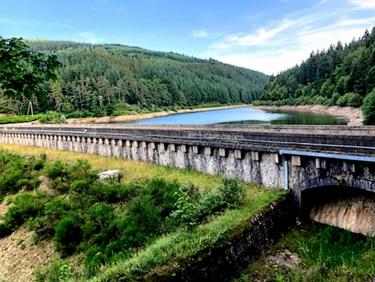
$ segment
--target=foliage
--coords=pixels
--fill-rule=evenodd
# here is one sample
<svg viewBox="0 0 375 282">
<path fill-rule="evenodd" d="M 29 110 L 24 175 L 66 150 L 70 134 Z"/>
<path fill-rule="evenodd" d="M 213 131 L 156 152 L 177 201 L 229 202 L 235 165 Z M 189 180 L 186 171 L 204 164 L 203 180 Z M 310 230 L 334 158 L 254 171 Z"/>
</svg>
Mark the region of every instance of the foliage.
<svg viewBox="0 0 375 282">
<path fill-rule="evenodd" d="M 24 123 L 29 122 L 36 121 L 43 117 L 43 114 L 37 114 L 35 115 L 6 115 L 0 116 L 0 124 L 21 123 Z"/>
<path fill-rule="evenodd" d="M 51 124 L 61 123 L 65 123 L 66 119 L 65 115 L 63 115 L 63 114 L 51 111 L 48 111 L 46 114 L 42 115 L 39 121 L 42 123 Z"/>
<path fill-rule="evenodd" d="M 188 225 L 192 220 L 183 220 L 172 216 L 180 206 L 176 203 L 182 198 L 181 193 L 183 185 L 175 181 L 169 181 L 159 178 L 134 180 L 127 183 L 101 183 L 87 162 L 81 161 L 68 163 L 60 161 L 45 162 L 45 155 L 39 164 L 32 158 L 27 158 L 33 162 L 32 167 L 47 178 L 50 189 L 46 192 L 38 191 L 20 192 L 11 199 L 11 207 L 5 215 L 4 221 L 0 225 L 0 236 L 7 236 L 22 224 L 26 224 L 29 229 L 35 231 L 38 240 L 51 239 L 62 257 L 80 253 L 83 257 L 83 270 L 77 275 L 65 262 L 58 262 L 39 272 L 37 278 L 41 281 L 58 281 L 67 275 L 68 279 L 76 280 L 79 278 L 85 280 L 98 274 L 101 266 L 121 261 L 126 261 L 135 255 L 138 251 L 160 242 L 164 238 L 169 238 L 166 256 L 159 257 L 163 252 L 156 256 L 157 265 L 181 257 L 186 257 L 207 246 L 225 240 L 226 232 L 231 230 L 257 211 L 282 194 L 276 191 L 264 191 L 248 186 L 245 202 L 243 187 L 233 180 L 226 180 L 211 192 L 205 191 L 201 192 L 193 186 L 189 187 L 194 195 L 191 199 L 195 209 L 192 217 L 198 226 Z M 4 158 L 7 163 L 13 158 L 22 163 L 22 158 L 9 153 Z M 148 264 L 144 270 L 150 270 L 153 264 Z M 205 228 L 199 229 L 206 224 L 210 224 Z M 216 223 L 216 218 L 222 218 Z"/>
<path fill-rule="evenodd" d="M 143 275 L 152 271 L 167 270 L 168 265 L 179 266 L 183 260 L 190 258 L 202 251 L 210 247 L 221 246 L 226 243 L 233 233 L 258 212 L 282 195 L 282 191 L 273 190 L 266 193 L 257 192 L 253 189 L 246 197 L 243 203 L 238 209 L 226 210 L 221 214 L 207 222 L 195 227 L 190 230 L 180 229 L 175 232 L 161 236 L 141 250 L 135 253 L 130 257 L 121 258 L 116 261 L 101 268 L 101 272 L 90 281 L 120 281 L 123 279 L 129 281 L 143 280 Z"/>
<path fill-rule="evenodd" d="M 262 258 L 255 262 L 250 264 L 248 268 L 237 281 L 251 281 L 255 280 L 268 281 L 369 281 L 375 276 L 375 267 L 374 263 L 375 253 L 375 242 L 373 238 L 369 238 L 343 230 L 329 226 L 325 226 L 315 223 L 309 223 L 296 228 L 282 238 L 270 251 L 273 254 L 287 249 L 297 254 L 302 260 L 302 264 L 291 269 L 280 267 L 275 268 L 267 259 L 270 253 L 267 254 Z"/>
<path fill-rule="evenodd" d="M 237 181 L 230 179 L 225 179 L 218 189 L 213 191 L 207 191 L 200 195 L 196 187 L 192 186 L 184 187 L 179 188 L 178 197 L 175 205 L 177 209 L 171 214 L 171 218 L 176 220 L 180 224 L 186 224 L 190 227 L 194 226 L 203 221 L 208 216 L 214 214 L 227 208 L 232 208 L 237 206 L 240 204 L 243 193 L 243 187 Z"/>
<path fill-rule="evenodd" d="M 74 271 L 71 266 L 64 261 L 62 260 L 55 260 L 48 266 L 50 267 L 45 267 L 44 269 L 37 271 L 35 281 L 38 282 L 43 282 L 47 281 L 51 282 L 55 282 L 72 281 L 75 275 Z"/>
<path fill-rule="evenodd" d="M 82 238 L 81 222 L 79 217 L 77 213 L 72 212 L 63 217 L 58 223 L 55 228 L 55 233 L 53 239 L 57 250 L 61 252 L 64 255 L 70 255 L 76 250 L 76 246 L 81 242 Z"/>
<path fill-rule="evenodd" d="M 374 90 L 371 92 L 365 97 L 362 109 L 364 114 L 364 123 L 370 125 L 375 125 L 375 87 Z"/>
<path fill-rule="evenodd" d="M 38 191 L 34 192 L 25 192 L 18 195 L 12 200 L 12 205 L 5 215 L 4 218 L 3 223 L 1 223 L 2 227 L 0 227 L 0 237 L 5 236 L 14 231 L 28 220 L 37 216 L 43 209 L 45 204 L 48 200 L 48 197 L 45 193 Z"/>
<path fill-rule="evenodd" d="M 84 160 L 80 160 L 76 161 L 73 166 L 58 160 L 46 165 L 44 170 L 49 179 L 49 183 L 53 189 L 62 192 L 66 192 L 71 189 L 72 191 L 83 192 L 77 190 L 88 190 L 93 184 L 97 177 L 97 175 L 91 170 L 91 166 L 88 162 Z"/>
<path fill-rule="evenodd" d="M 59 112 L 66 113 L 68 117 L 80 117 L 127 114 L 137 112 L 147 112 L 209 104 L 248 103 L 259 97 L 265 85 L 268 81 L 268 77 L 262 73 L 228 65 L 212 60 L 203 60 L 172 53 L 156 52 L 138 48 L 119 45 L 92 45 L 58 41 L 28 41 L 33 50 L 56 55 L 63 66 L 58 73 L 58 79 L 53 82 L 46 82 L 43 87 L 44 91 L 48 93 L 48 97 L 38 97 L 38 111 L 53 110 Z"/>
<path fill-rule="evenodd" d="M 43 100 L 41 96 L 43 92 L 41 88 L 42 83 L 51 79 L 55 79 L 56 75 L 55 71 L 60 66 L 55 55 L 46 55 L 39 52 L 33 51 L 27 46 L 23 40 L 19 38 L 4 39 L 0 38 L 0 84 L 6 96 L 14 98 L 21 101 L 26 99 L 33 100 L 33 96 L 40 99 L 40 103 Z"/>
<path fill-rule="evenodd" d="M 12 194 L 16 193 L 20 190 L 32 190 L 38 187 L 39 183 L 38 177 L 40 174 L 40 170 L 44 167 L 46 159 L 45 155 L 42 155 L 38 158 L 32 157 L 24 158 L 19 155 L 14 154 L 4 151 L 0 151 L 0 201 L 7 194 Z"/>
<path fill-rule="evenodd" d="M 276 76 L 272 77 L 270 82 L 265 88 L 264 93 L 261 98 L 263 105 L 267 100 L 270 105 L 297 104 L 316 104 L 361 107 L 363 98 L 375 87 L 375 28 L 370 32 L 366 31 L 362 38 L 344 46 L 339 41 L 336 46 L 331 46 L 326 50 L 311 53 L 310 57 L 300 65 L 283 72 Z"/>
<path fill-rule="evenodd" d="M 339 98 L 336 103 L 338 106 L 343 107 L 347 106 L 352 107 L 359 107 L 361 106 L 363 101 L 363 97 L 358 94 L 352 93 L 347 93 Z"/>
</svg>

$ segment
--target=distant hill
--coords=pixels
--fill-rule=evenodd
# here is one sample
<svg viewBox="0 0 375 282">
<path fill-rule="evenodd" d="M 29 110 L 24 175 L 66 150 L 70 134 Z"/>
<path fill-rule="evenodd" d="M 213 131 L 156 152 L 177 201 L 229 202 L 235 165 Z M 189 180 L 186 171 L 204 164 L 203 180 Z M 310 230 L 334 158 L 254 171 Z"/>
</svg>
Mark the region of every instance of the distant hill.
<svg viewBox="0 0 375 282">
<path fill-rule="evenodd" d="M 309 58 L 300 65 L 283 72 L 276 76 L 271 78 L 270 82 L 266 87 L 261 99 L 257 104 L 280 105 L 318 104 L 360 107 L 362 104 L 364 97 L 374 89 L 375 85 L 375 26 L 371 32 L 366 31 L 362 38 L 344 46 L 339 41 L 336 46 L 332 46 L 327 50 L 313 52 Z"/>
<path fill-rule="evenodd" d="M 51 110 L 66 112 L 82 111 L 89 112 L 99 115 L 125 112 L 136 108 L 152 110 L 164 108 L 195 106 L 209 104 L 249 103 L 260 96 L 269 79 L 265 74 L 259 72 L 224 64 L 214 60 L 204 60 L 169 52 L 160 52 L 116 44 L 105 44 L 93 45 L 80 43 L 60 41 L 27 41 L 33 50 L 56 54 L 62 65 L 57 83 L 46 83 L 44 89 L 49 93 L 48 98 L 38 97 L 38 106 L 40 111 Z"/>
</svg>

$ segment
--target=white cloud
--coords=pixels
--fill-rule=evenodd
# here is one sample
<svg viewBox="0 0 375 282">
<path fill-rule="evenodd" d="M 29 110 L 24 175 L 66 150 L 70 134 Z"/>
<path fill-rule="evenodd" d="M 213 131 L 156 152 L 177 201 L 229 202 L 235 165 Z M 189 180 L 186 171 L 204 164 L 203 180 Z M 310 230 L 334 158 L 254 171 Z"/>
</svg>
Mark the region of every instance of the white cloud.
<svg viewBox="0 0 375 282">
<path fill-rule="evenodd" d="M 318 30 L 312 30 L 308 33 L 303 33 L 300 35 L 296 35 L 295 40 L 290 39 L 285 45 L 281 44 L 278 47 L 276 43 L 265 46 L 264 50 L 253 50 L 238 52 L 239 51 L 219 52 L 215 52 L 207 54 L 202 54 L 206 57 L 213 57 L 223 62 L 231 64 L 261 71 L 268 74 L 276 74 L 283 70 L 290 68 L 298 64 L 307 59 L 312 51 L 327 49 L 331 44 L 335 44 L 339 41 L 344 42 L 350 42 L 353 38 L 357 38 L 363 35 L 365 29 L 353 27 L 355 28 L 337 28 L 329 29 L 328 27 L 326 31 Z"/>
<path fill-rule="evenodd" d="M 228 49 L 232 47 L 241 46 L 255 46 L 263 44 L 267 42 L 275 36 L 280 33 L 292 27 L 295 23 L 295 21 L 289 20 L 282 20 L 279 24 L 275 25 L 271 28 L 262 27 L 258 29 L 253 33 L 246 34 L 242 35 L 236 34 L 232 34 L 228 35 L 225 39 L 219 42 L 212 44 L 211 47 L 218 49 Z"/>
<path fill-rule="evenodd" d="M 301 10 L 289 15 L 285 15 L 283 20 L 266 25 L 260 27 L 254 31 L 234 34 L 232 33 L 222 37 L 222 39 L 212 43 L 206 52 L 200 55 L 207 58 L 211 57 L 227 63 L 258 70 L 270 74 L 276 74 L 281 71 L 287 69 L 296 65 L 307 59 L 312 51 L 327 49 L 330 45 L 335 44 L 339 41 L 346 43 L 363 36 L 365 29 L 371 29 L 375 24 L 375 15 L 358 15 L 358 9 L 353 9 L 353 7 L 348 1 L 345 5 L 332 9 L 333 0 L 326 1 L 322 0 L 316 5 L 309 9 Z M 375 0 L 370 1 L 375 5 Z"/>
<path fill-rule="evenodd" d="M 375 8 L 375 0 L 351 0 L 351 3 L 360 7 L 361 8 L 366 9 L 370 9 Z"/>
<path fill-rule="evenodd" d="M 192 31 L 192 36 L 198 38 L 205 38 L 209 36 L 208 30 L 207 32 L 205 29 L 198 29 L 200 30 L 196 30 Z"/>
</svg>

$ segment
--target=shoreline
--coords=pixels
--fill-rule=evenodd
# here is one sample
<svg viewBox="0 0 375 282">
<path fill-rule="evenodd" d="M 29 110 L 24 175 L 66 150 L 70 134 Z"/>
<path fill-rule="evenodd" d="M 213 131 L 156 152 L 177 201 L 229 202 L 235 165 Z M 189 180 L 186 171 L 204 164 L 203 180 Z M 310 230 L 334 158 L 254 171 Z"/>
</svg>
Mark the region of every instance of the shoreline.
<svg viewBox="0 0 375 282">
<path fill-rule="evenodd" d="M 317 114 L 321 114 L 328 115 L 336 117 L 342 117 L 346 118 L 348 122 L 348 126 L 363 126 L 363 114 L 360 108 L 346 107 L 330 106 L 332 107 L 320 105 L 299 105 L 297 106 L 285 105 L 283 106 L 252 106 L 253 108 L 265 110 L 269 110 L 273 111 L 276 110 L 281 111 L 308 112 Z"/>
<path fill-rule="evenodd" d="M 166 116 L 174 114 L 189 113 L 200 112 L 226 109 L 242 107 L 250 105 L 242 104 L 240 105 L 231 105 L 212 107 L 206 107 L 190 109 L 183 109 L 172 111 L 174 110 L 149 113 L 142 113 L 126 115 L 114 116 L 97 117 L 79 118 L 75 118 L 67 119 L 67 124 L 81 124 L 104 123 L 110 123 L 129 122 L 146 119 Z"/>
</svg>

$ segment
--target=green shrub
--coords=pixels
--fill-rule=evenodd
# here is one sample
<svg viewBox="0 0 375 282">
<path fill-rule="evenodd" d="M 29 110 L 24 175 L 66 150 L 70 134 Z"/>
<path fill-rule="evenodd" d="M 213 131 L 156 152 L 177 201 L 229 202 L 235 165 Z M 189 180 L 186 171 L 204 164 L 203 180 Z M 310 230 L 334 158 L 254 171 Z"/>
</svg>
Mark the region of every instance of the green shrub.
<svg viewBox="0 0 375 282">
<path fill-rule="evenodd" d="M 106 183 L 96 182 L 91 188 L 88 192 L 89 194 L 94 196 L 97 202 L 115 203 L 122 202 L 127 202 L 139 194 L 139 192 L 142 188 L 142 183 L 138 182 L 132 182 L 127 184 L 111 183 Z"/>
<path fill-rule="evenodd" d="M 35 231 L 38 240 L 41 240 L 54 237 L 55 228 L 60 219 L 68 213 L 69 213 L 72 208 L 72 204 L 67 196 L 58 196 L 53 199 L 47 203 L 46 203 L 44 208 L 40 215 L 35 218 L 29 222 L 29 228 Z"/>
<path fill-rule="evenodd" d="M 36 115 L 8 115 L 0 116 L 0 124 L 21 123 L 36 121 L 43 117 L 43 114 L 38 114 Z"/>
<path fill-rule="evenodd" d="M 69 113 L 66 114 L 66 118 L 81 118 L 92 117 L 93 115 L 92 113 L 86 110 L 84 111 L 76 111 Z"/>
<path fill-rule="evenodd" d="M 64 255 L 69 255 L 73 254 L 76 250 L 79 244 L 82 240 L 82 233 L 81 226 L 82 222 L 80 218 L 77 213 L 71 212 L 63 217 L 56 225 L 55 232 L 53 240 L 55 244 L 57 250 L 61 252 Z"/>
<path fill-rule="evenodd" d="M 195 187 L 191 186 L 187 188 L 181 188 L 178 194 L 178 198 L 175 205 L 176 209 L 172 212 L 171 217 L 179 223 L 190 227 L 194 226 L 201 222 L 206 218 L 214 213 L 222 211 L 226 208 L 232 208 L 240 204 L 243 194 L 243 187 L 237 181 L 230 179 L 224 179 L 223 182 L 216 191 L 209 191 L 205 192 L 200 195 Z"/>
<path fill-rule="evenodd" d="M 337 105 L 341 107 L 347 107 L 345 106 L 354 107 L 359 107 L 361 106 L 363 101 L 363 97 L 358 94 L 354 93 L 346 93 L 346 94 L 340 97 L 337 101 Z"/>
<path fill-rule="evenodd" d="M 364 123 L 368 125 L 375 125 L 375 89 L 371 92 L 365 97 L 362 109 L 364 117 Z"/>
<path fill-rule="evenodd" d="M 113 206 L 112 208 L 109 204 L 96 203 L 89 208 L 85 213 L 84 218 L 84 223 L 82 227 L 83 239 L 90 244 L 102 244 L 107 242 L 109 238 L 108 235 L 108 231 L 109 227 L 113 222 L 115 218 Z"/>
<path fill-rule="evenodd" d="M 64 123 L 66 122 L 66 118 L 64 114 L 59 113 L 51 111 L 49 111 L 41 117 L 40 120 L 41 123 L 49 124 L 53 124 Z"/>
<path fill-rule="evenodd" d="M 44 156 L 37 158 L 32 157 L 30 158 L 23 158 L 17 155 L 8 153 L 0 150 L 0 201 L 6 194 L 12 194 L 17 193 L 20 189 L 28 190 L 32 190 L 38 187 L 40 182 L 38 178 L 41 169 L 44 165 L 45 161 Z"/>
<path fill-rule="evenodd" d="M 47 164 L 44 170 L 45 173 L 48 177 L 50 181 L 50 186 L 55 189 L 62 192 L 65 192 L 69 190 L 69 181 L 68 183 L 69 178 L 70 168 L 68 164 L 63 162 L 59 160 L 58 160 L 48 164 Z"/>
<path fill-rule="evenodd" d="M 84 191 L 89 189 L 93 184 L 97 178 L 97 174 L 91 170 L 91 167 L 87 160 L 79 160 L 71 165 L 58 160 L 46 165 L 46 166 L 44 171 L 48 177 L 50 181 L 51 187 L 61 192 L 66 192 L 70 189 L 76 192 L 80 193 Z"/>
<path fill-rule="evenodd" d="M 44 281 L 53 282 L 63 282 L 74 281 L 75 275 L 73 268 L 68 264 L 62 260 L 58 259 L 53 262 L 47 267 L 37 272 L 35 281 L 38 282 L 46 282 Z"/>
<path fill-rule="evenodd" d="M 339 93 L 336 92 L 332 95 L 331 100 L 331 106 L 339 105 L 337 103 L 337 102 L 340 97 L 341 97 Z"/>
<path fill-rule="evenodd" d="M 8 229 L 13 231 L 30 219 L 34 218 L 40 214 L 49 198 L 47 194 L 40 191 L 34 192 L 28 192 L 22 193 L 16 196 L 12 201 L 12 206 L 7 212 L 4 217 L 4 225 L 3 230 Z"/>
</svg>

